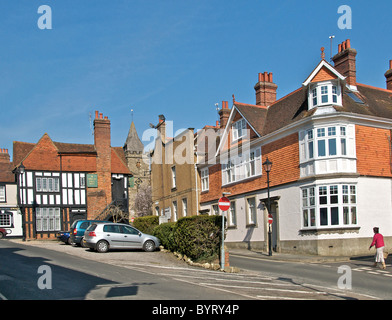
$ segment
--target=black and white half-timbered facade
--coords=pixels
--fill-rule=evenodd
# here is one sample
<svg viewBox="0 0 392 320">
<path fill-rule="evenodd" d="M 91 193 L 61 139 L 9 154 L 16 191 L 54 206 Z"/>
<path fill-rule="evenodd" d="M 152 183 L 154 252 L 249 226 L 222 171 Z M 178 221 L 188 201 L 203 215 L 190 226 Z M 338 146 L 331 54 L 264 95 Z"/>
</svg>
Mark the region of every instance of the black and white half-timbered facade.
<svg viewBox="0 0 392 320">
<path fill-rule="evenodd" d="M 68 230 L 73 221 L 77 219 L 96 219 L 112 202 L 121 203 L 123 211 L 128 212 L 128 177 L 132 175 L 126 165 L 124 153 L 122 147 L 110 147 L 110 121 L 102 118 L 96 118 L 95 122 L 101 122 L 101 126 L 95 129 L 95 145 L 72 144 L 53 142 L 46 132 L 37 143 L 15 142 L 13 146 L 14 166 L 14 172 L 18 179 L 18 202 L 23 214 L 25 238 L 54 238 L 59 230 Z M 104 144 L 99 145 L 101 139 L 106 140 Z M 101 133 L 102 126 L 105 130 Z"/>
</svg>

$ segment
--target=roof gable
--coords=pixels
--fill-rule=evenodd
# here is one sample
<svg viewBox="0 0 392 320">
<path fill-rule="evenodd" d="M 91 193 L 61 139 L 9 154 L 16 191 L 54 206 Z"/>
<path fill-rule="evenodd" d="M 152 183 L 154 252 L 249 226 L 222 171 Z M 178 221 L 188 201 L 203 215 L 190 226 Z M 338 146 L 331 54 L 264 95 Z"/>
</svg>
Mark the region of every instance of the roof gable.
<svg viewBox="0 0 392 320">
<path fill-rule="evenodd" d="M 216 157 L 220 152 L 226 151 L 231 148 L 238 145 L 242 144 L 245 140 L 241 139 L 234 141 L 232 139 L 232 125 L 239 120 L 244 119 L 246 124 L 246 127 L 249 131 L 249 136 L 247 135 L 250 139 L 261 136 L 262 129 L 264 124 L 264 120 L 267 112 L 267 108 L 263 106 L 253 105 L 236 102 L 234 102 L 228 121 L 226 125 L 216 153 Z"/>
<path fill-rule="evenodd" d="M 334 79 L 339 79 L 343 81 L 345 81 L 346 77 L 345 77 L 338 72 L 335 68 L 324 60 L 321 60 L 319 64 L 317 66 L 303 83 L 303 87 L 309 85 L 309 83 Z"/>
<path fill-rule="evenodd" d="M 57 148 L 47 133 L 45 133 L 37 143 L 25 157 L 21 159 L 25 167 L 30 170 L 41 170 L 43 169 L 51 171 L 59 170 L 60 166 L 60 163 L 58 155 L 58 150 Z M 21 163 L 14 163 L 15 166 L 17 166 Z"/>
</svg>

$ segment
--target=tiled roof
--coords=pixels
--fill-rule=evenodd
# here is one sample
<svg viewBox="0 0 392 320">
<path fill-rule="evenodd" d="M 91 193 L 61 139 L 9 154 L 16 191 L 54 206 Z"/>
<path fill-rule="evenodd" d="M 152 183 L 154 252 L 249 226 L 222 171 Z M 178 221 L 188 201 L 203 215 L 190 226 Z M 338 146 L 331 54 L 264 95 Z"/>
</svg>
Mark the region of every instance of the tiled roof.
<svg viewBox="0 0 392 320">
<path fill-rule="evenodd" d="M 0 182 L 11 183 L 15 183 L 15 176 L 12 172 L 13 168 L 12 163 L 8 162 L 9 163 L 4 162 L 0 162 Z"/>
<path fill-rule="evenodd" d="M 90 157 L 92 156 L 96 157 L 97 153 L 94 145 L 90 144 L 78 144 L 57 142 L 53 142 L 59 154 L 66 154 L 77 155 L 81 156 L 85 155 Z M 131 174 L 127 166 L 123 148 L 119 147 L 112 147 L 111 160 L 112 158 L 111 169 L 111 173 Z M 24 142 L 14 141 L 13 146 L 13 163 L 12 167 L 14 168 L 20 164 L 27 157 L 37 144 Z M 45 170 L 43 167 L 41 170 Z"/>
</svg>

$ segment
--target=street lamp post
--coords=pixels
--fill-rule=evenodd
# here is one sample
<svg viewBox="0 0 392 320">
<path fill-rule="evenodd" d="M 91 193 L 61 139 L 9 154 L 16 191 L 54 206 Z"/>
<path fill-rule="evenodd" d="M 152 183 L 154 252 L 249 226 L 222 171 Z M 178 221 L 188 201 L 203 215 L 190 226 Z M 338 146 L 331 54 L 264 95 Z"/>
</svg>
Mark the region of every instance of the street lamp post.
<svg viewBox="0 0 392 320">
<path fill-rule="evenodd" d="M 268 194 L 267 199 L 267 204 L 268 214 L 271 214 L 270 192 L 270 183 L 269 174 L 271 170 L 272 164 L 272 163 L 267 157 L 266 161 L 263 164 L 264 170 L 266 171 L 267 175 L 267 190 Z M 272 256 L 272 235 L 271 224 L 269 224 L 268 237 L 269 256 Z"/>
<path fill-rule="evenodd" d="M 26 241 L 26 230 L 25 221 L 24 202 L 23 182 L 23 179 L 25 171 L 25 167 L 22 162 L 18 168 L 17 167 L 18 181 L 20 181 L 20 187 L 19 185 L 20 195 L 19 200 L 20 204 L 20 208 L 22 215 L 22 231 L 23 235 L 22 240 L 25 241 Z"/>
</svg>

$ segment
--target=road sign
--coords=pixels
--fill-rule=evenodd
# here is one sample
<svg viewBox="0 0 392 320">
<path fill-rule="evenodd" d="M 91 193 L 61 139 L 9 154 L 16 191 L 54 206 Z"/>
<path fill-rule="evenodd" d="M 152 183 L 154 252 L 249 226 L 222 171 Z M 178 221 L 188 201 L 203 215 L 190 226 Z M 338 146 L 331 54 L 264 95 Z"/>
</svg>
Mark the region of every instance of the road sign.
<svg viewBox="0 0 392 320">
<path fill-rule="evenodd" d="M 272 214 L 269 214 L 268 217 L 268 223 L 271 224 L 273 223 L 273 219 Z"/>
<path fill-rule="evenodd" d="M 221 197 L 218 202 L 219 208 L 223 211 L 227 211 L 230 207 L 230 200 L 226 197 Z"/>
</svg>

